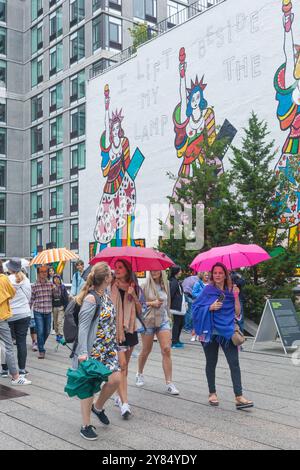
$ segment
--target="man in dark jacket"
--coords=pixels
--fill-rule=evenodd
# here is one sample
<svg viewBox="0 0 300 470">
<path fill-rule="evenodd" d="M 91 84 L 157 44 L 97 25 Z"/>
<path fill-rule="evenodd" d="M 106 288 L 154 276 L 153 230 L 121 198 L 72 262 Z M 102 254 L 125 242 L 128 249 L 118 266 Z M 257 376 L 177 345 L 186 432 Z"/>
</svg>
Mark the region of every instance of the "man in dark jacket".
<svg viewBox="0 0 300 470">
<path fill-rule="evenodd" d="M 186 306 L 184 294 L 182 286 L 179 280 L 178 280 L 182 272 L 180 266 L 172 266 L 170 273 L 170 278 L 169 282 L 170 286 L 170 292 L 171 302 L 170 309 L 173 316 L 172 341 L 172 348 L 183 348 L 184 344 L 180 340 L 180 336 L 185 320 Z"/>
</svg>

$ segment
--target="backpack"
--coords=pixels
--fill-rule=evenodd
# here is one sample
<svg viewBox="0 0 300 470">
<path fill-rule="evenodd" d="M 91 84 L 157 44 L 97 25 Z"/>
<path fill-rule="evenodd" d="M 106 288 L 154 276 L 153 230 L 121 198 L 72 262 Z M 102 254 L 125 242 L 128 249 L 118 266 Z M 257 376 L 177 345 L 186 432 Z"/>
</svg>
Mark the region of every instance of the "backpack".
<svg viewBox="0 0 300 470">
<path fill-rule="evenodd" d="M 63 331 L 64 335 L 64 339 L 66 343 L 76 343 L 78 338 L 79 315 L 81 307 L 80 305 L 76 303 L 75 299 L 72 299 L 68 304 L 65 310 L 64 323 Z M 101 300 L 98 294 L 94 291 L 90 291 L 89 294 L 91 294 L 95 297 L 96 305 L 96 309 L 93 320 L 95 319 L 99 312 L 101 305 Z"/>
</svg>

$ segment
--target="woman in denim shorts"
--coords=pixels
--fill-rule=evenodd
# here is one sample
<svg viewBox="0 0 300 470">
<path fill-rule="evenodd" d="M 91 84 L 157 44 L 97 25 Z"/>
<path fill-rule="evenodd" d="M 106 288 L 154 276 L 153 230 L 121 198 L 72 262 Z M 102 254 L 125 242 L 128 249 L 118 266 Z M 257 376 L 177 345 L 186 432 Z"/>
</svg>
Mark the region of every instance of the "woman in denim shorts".
<svg viewBox="0 0 300 470">
<path fill-rule="evenodd" d="M 165 271 L 151 271 L 149 276 L 143 289 L 145 296 L 147 307 L 147 311 L 143 317 L 143 322 L 146 329 L 141 333 L 142 339 L 142 349 L 138 359 L 138 371 L 136 375 L 136 385 L 141 388 L 144 384 L 143 370 L 148 357 L 152 349 L 155 334 L 156 335 L 160 345 L 162 357 L 162 362 L 166 383 L 166 391 L 172 395 L 178 395 L 179 393 L 172 381 L 171 339 L 170 308 L 170 294 L 169 285 Z"/>
</svg>

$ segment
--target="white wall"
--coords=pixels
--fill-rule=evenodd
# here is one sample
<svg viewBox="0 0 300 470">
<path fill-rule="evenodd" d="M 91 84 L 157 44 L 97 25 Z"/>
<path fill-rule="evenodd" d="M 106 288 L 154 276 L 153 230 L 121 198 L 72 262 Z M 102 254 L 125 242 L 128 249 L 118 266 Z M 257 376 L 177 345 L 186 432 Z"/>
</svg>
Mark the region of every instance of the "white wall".
<svg viewBox="0 0 300 470">
<path fill-rule="evenodd" d="M 178 173 L 181 162 L 177 157 L 174 142 L 175 136 L 172 115 L 175 107 L 179 102 L 179 49 L 185 46 L 187 67 L 187 87 L 196 75 L 200 78 L 204 75 L 204 82 L 208 84 L 204 94 L 209 106 L 214 106 L 217 125 L 221 125 L 226 117 L 239 130 L 233 144 L 238 145 L 242 135 L 241 130 L 247 123 L 251 110 L 255 110 L 259 117 L 268 121 L 271 133 L 270 139 L 274 138 L 279 149 L 278 158 L 287 134 L 280 131 L 276 113 L 277 106 L 273 81 L 276 70 L 285 60 L 283 50 L 283 33 L 281 3 L 277 0 L 228 0 L 222 4 L 202 14 L 162 36 L 139 48 L 137 55 L 122 65 L 89 82 L 87 88 L 87 168 L 80 173 L 80 221 L 80 255 L 88 259 L 88 243 L 92 241 L 97 209 L 105 180 L 102 176 L 99 143 L 100 136 L 104 130 L 104 87 L 107 82 L 110 88 L 111 110 L 122 108 L 125 117 L 122 124 L 129 141 L 132 154 L 137 145 L 146 158 L 136 179 L 137 202 L 148 206 L 152 203 L 166 202 L 166 196 L 171 194 L 173 183 L 166 175 L 167 171 Z M 293 27 L 295 43 L 300 43 L 300 2 L 294 2 L 295 21 Z M 149 246 L 146 226 L 143 230 Z M 224 160 L 225 169 L 228 162 L 228 154 Z M 157 129 L 152 125 L 157 122 Z"/>
</svg>

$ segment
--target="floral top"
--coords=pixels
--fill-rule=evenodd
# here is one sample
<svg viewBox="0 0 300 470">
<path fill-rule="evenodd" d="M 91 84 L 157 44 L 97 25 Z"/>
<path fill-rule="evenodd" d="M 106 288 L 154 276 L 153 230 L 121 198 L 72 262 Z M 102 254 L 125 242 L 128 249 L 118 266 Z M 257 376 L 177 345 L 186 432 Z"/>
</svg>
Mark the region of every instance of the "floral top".
<svg viewBox="0 0 300 470">
<path fill-rule="evenodd" d="M 116 313 L 115 308 L 109 296 L 105 293 L 102 298 L 102 303 L 100 309 L 96 337 L 91 353 L 91 357 L 100 361 L 113 372 L 120 370 L 117 351 L 116 330 Z"/>
</svg>

